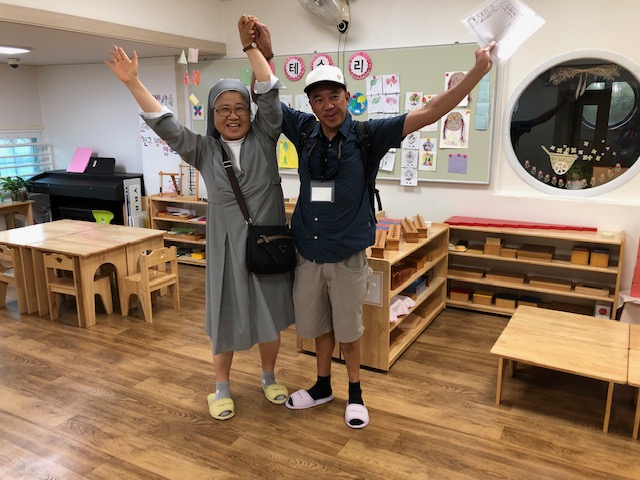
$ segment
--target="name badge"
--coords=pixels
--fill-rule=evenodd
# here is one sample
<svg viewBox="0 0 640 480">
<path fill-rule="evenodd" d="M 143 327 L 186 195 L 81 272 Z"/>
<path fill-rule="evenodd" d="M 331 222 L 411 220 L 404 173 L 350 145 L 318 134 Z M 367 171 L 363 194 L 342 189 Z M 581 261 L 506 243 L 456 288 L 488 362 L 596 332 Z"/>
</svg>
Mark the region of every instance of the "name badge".
<svg viewBox="0 0 640 480">
<path fill-rule="evenodd" d="M 311 202 L 329 202 L 333 203 L 334 201 L 335 184 L 334 181 L 310 181 L 311 193 Z"/>
</svg>

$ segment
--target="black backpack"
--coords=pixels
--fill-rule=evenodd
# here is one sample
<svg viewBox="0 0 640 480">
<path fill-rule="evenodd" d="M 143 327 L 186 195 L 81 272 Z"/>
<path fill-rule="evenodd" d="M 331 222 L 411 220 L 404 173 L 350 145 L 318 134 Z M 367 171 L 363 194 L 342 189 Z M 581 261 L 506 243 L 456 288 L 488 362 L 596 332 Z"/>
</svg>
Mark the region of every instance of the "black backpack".
<svg viewBox="0 0 640 480">
<path fill-rule="evenodd" d="M 364 161 L 365 171 L 365 179 L 369 195 L 371 210 L 375 218 L 375 205 L 377 201 L 378 211 L 382 211 L 382 206 L 379 191 L 375 186 L 376 177 L 378 172 L 379 164 L 372 159 L 371 152 L 372 148 L 368 122 L 355 121 L 356 125 L 357 142 L 361 150 Z M 298 145 L 298 152 L 302 152 L 302 149 L 307 145 L 309 137 L 313 130 L 315 123 L 310 121 L 305 125 L 305 129 L 300 134 Z"/>
</svg>

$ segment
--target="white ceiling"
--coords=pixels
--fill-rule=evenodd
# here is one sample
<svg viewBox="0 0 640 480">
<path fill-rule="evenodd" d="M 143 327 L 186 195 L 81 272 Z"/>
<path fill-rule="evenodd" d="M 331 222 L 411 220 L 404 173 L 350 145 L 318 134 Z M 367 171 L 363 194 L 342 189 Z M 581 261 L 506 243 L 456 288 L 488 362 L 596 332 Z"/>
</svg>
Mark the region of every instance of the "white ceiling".
<svg viewBox="0 0 640 480">
<path fill-rule="evenodd" d="M 153 44 L 140 41 L 124 40 L 116 40 L 111 36 L 95 35 L 39 26 L 0 21 L 0 45 L 24 47 L 30 48 L 32 52 L 16 55 L 0 55 L 0 62 L 6 62 L 6 58 L 21 58 L 21 65 L 37 66 L 100 63 L 109 58 L 108 53 L 115 41 L 129 53 L 135 49 L 140 58 L 145 58 L 177 56 L 187 47 L 182 46 Z M 220 58 L 220 56 L 200 49 L 200 60 Z"/>
</svg>

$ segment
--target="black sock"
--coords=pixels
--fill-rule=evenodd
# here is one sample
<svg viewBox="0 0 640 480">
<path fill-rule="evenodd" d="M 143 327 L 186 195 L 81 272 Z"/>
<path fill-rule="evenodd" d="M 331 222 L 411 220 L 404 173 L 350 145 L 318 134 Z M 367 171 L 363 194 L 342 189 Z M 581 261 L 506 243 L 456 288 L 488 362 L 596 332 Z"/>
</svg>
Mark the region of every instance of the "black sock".
<svg viewBox="0 0 640 480">
<path fill-rule="evenodd" d="M 349 381 L 349 396 L 348 403 L 350 404 L 355 403 L 364 405 L 360 383 L 359 381 L 353 383 Z"/>
<path fill-rule="evenodd" d="M 332 394 L 331 381 L 331 375 L 324 377 L 318 375 L 316 384 L 308 390 L 309 395 L 315 400 L 328 397 Z"/>
</svg>

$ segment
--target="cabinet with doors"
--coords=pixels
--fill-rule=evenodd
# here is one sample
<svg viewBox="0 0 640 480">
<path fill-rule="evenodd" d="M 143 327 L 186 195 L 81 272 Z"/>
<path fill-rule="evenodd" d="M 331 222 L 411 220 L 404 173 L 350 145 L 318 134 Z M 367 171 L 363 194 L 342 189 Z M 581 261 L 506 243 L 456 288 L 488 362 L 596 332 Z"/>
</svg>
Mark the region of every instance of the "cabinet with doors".
<svg viewBox="0 0 640 480">
<path fill-rule="evenodd" d="M 402 354 L 444 308 L 446 300 L 447 262 L 449 235 L 449 227 L 445 224 L 434 223 L 428 228 L 428 238 L 419 238 L 417 243 L 408 243 L 402 238 L 397 251 L 384 250 L 384 258 L 374 258 L 368 250 L 368 264 L 372 271 L 369 290 L 363 306 L 363 321 L 365 329 L 361 344 L 361 365 L 377 370 L 388 371 L 394 363 Z M 393 314 L 392 305 L 398 296 L 410 296 L 415 304 L 397 317 Z M 302 351 L 315 352 L 314 340 L 298 338 L 298 346 Z M 333 356 L 337 359 L 341 359 L 341 353 L 337 344 Z"/>
<path fill-rule="evenodd" d="M 206 262 L 205 256 L 206 236 L 206 210 L 207 202 L 194 197 L 184 196 L 165 196 L 161 195 L 149 196 L 149 216 L 151 228 L 164 230 L 168 232 L 164 235 L 165 245 L 175 245 L 178 250 L 178 262 L 182 263 L 205 266 Z"/>
<path fill-rule="evenodd" d="M 615 318 L 617 308 L 625 237 L 624 232 L 603 232 L 451 225 L 450 229 L 451 245 L 449 253 L 447 305 L 511 316 L 519 303 L 571 312 Z"/>
</svg>

